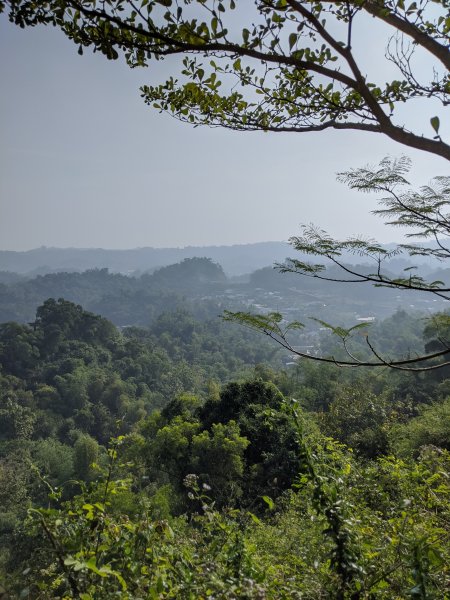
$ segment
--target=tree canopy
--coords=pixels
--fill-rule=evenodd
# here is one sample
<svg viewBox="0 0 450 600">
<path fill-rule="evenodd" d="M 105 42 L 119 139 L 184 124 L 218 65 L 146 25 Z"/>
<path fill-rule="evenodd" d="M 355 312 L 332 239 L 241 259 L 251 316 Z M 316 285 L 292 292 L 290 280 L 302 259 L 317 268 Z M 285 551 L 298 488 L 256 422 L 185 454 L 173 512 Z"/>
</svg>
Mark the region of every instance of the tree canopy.
<svg viewBox="0 0 450 600">
<path fill-rule="evenodd" d="M 433 103 L 428 107 L 430 123 L 428 131 L 411 131 L 403 122 L 402 105 L 420 99 L 434 99 L 444 106 L 448 105 L 450 57 L 448 47 L 450 24 L 446 0 L 423 0 L 406 4 L 403 0 L 354 0 L 347 2 L 305 2 L 298 0 L 256 0 L 252 3 L 239 3 L 234 0 L 135 0 L 9 0 L 0 3 L 0 11 L 8 10 L 10 20 L 21 27 L 48 24 L 57 26 L 78 45 L 80 55 L 86 47 L 102 53 L 109 59 L 124 58 L 130 67 L 142 67 L 171 55 L 182 56 L 178 77 L 172 75 L 161 85 L 144 85 L 140 90 L 146 103 L 194 125 L 220 126 L 237 130 L 257 130 L 279 132 L 308 132 L 328 129 L 357 130 L 382 133 L 396 142 L 450 159 L 450 147 L 439 136 L 440 122 Z M 361 32 L 372 26 L 369 18 L 380 24 L 385 43 L 380 44 L 377 73 L 367 73 L 365 65 L 366 45 L 361 42 Z M 415 54 L 427 57 L 428 68 L 418 67 Z"/>
</svg>

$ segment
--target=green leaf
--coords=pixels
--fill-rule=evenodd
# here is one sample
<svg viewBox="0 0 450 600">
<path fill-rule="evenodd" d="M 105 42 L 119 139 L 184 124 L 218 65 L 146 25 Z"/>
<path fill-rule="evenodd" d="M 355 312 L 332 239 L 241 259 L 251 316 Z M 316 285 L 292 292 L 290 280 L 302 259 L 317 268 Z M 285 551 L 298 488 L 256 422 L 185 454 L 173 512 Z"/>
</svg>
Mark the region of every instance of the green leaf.
<svg viewBox="0 0 450 600">
<path fill-rule="evenodd" d="M 289 47 L 291 51 L 297 41 L 298 37 L 296 33 L 291 33 L 289 36 Z"/>
<path fill-rule="evenodd" d="M 435 116 L 430 119 L 430 121 L 431 125 L 436 133 L 437 134 L 438 134 L 440 123 L 439 117 Z"/>
<path fill-rule="evenodd" d="M 302 329 L 306 326 L 304 324 L 299 321 L 292 321 L 291 324 L 290 322 L 286 328 L 286 331 L 292 330 L 294 329 L 299 330 L 297 329 Z"/>
<path fill-rule="evenodd" d="M 266 495 L 262 496 L 262 500 L 268 505 L 269 510 L 273 510 L 275 507 L 275 505 L 272 499 L 268 496 L 264 496 Z"/>
<path fill-rule="evenodd" d="M 254 514 L 250 512 L 248 514 L 254 523 L 258 524 L 259 525 L 261 524 L 261 520 Z"/>
</svg>

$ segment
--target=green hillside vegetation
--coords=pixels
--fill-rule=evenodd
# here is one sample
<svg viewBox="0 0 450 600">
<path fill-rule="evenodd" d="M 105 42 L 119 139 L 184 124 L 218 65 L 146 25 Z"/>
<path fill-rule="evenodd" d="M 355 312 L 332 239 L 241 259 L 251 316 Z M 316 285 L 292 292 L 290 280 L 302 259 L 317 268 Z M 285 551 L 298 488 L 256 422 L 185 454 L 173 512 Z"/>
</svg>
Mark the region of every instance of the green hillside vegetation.
<svg viewBox="0 0 450 600">
<path fill-rule="evenodd" d="M 0 284 L 0 321 L 13 321 L 26 322 L 33 320 L 36 308 L 49 297 L 64 298 L 80 304 L 107 317 L 118 325 L 147 325 L 162 312 L 187 305 L 183 295 L 193 296 L 199 289 L 206 293 L 211 287 L 222 284 L 225 280 L 225 276 L 220 266 L 205 258 L 194 258 L 185 260 L 181 263 L 159 269 L 151 275 L 144 275 L 139 279 L 111 273 L 106 269 L 91 269 L 82 273 L 64 272 L 40 276 L 30 279 L 15 281 L 11 273 L 10 278 L 13 282 Z M 204 304 L 203 309 L 206 315 L 217 314 L 209 308 Z M 195 309 L 194 303 L 188 307 Z"/>
<path fill-rule="evenodd" d="M 26 325 L 10 322 L 0 325 L 0 519 L 2 580 L 10 598 L 271 598 L 444 598 L 450 581 L 448 572 L 449 447 L 448 414 L 449 392 L 445 373 L 355 372 L 302 362 L 283 371 L 274 348 L 255 334 L 215 320 L 198 321 L 185 310 L 164 313 L 147 329 L 132 327 L 119 331 L 111 322 L 69 301 L 49 299 L 40 306 L 33 321 Z M 395 348 L 399 338 L 410 339 L 413 319 L 405 314 L 377 326 L 387 345 Z M 436 343 L 431 325 L 426 326 L 422 345 Z"/>
<path fill-rule="evenodd" d="M 357 316 L 373 315 L 381 319 L 392 315 L 404 302 L 395 290 L 347 284 L 334 284 L 316 279 L 299 277 L 292 274 L 281 274 L 271 266 L 252 272 L 247 280 L 236 281 L 226 277 L 221 266 L 207 258 L 194 257 L 137 277 L 111 273 L 106 269 L 92 269 L 82 272 L 63 272 L 25 278 L 13 273 L 0 273 L 0 322 L 14 321 L 22 323 L 31 322 L 38 307 L 49 297 L 67 299 L 107 318 L 117 326 L 149 326 L 164 312 L 180 309 L 187 310 L 200 320 L 215 318 L 225 309 L 240 310 L 255 305 L 292 312 L 302 321 L 313 315 L 328 321 L 340 320 L 345 324 L 353 324 Z M 446 303 L 440 299 L 430 299 L 423 293 L 412 291 L 407 299 L 409 312 L 419 311 L 424 312 L 442 310 Z M 433 272 L 432 278 L 446 280 L 446 272 Z M 337 268 L 329 268 L 330 277 L 336 276 Z M 369 267 L 357 267 L 362 273 Z"/>
</svg>

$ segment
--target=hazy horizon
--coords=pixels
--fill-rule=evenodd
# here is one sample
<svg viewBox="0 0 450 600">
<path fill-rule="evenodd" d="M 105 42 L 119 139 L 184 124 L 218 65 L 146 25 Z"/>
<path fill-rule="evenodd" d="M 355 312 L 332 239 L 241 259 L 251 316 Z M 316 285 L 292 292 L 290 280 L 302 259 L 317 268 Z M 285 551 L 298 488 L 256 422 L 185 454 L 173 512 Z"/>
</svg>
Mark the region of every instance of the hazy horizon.
<svg viewBox="0 0 450 600">
<path fill-rule="evenodd" d="M 255 242 L 246 242 L 223 244 L 218 243 L 204 244 L 168 245 L 169 246 L 155 245 L 127 247 L 84 246 L 59 246 L 43 245 L 20 249 L 13 249 L 0 247 L 0 252 L 18 252 L 16 253 L 32 252 L 38 250 L 80 250 L 127 251 L 151 249 L 158 250 L 170 250 L 168 249 L 180 250 L 192 248 L 226 248 L 238 246 L 246 246 L 270 244 L 284 244 L 289 245 L 289 240 L 262 240 Z M 401 242 L 391 240 L 383 243 L 386 246 L 398 244 Z"/>
</svg>

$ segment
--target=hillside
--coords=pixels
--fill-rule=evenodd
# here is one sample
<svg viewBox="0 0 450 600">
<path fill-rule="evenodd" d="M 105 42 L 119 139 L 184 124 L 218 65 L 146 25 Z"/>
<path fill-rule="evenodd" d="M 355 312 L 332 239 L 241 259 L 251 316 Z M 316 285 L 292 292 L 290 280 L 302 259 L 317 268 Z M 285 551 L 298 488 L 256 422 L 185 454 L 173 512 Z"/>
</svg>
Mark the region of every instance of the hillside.
<svg viewBox="0 0 450 600">
<path fill-rule="evenodd" d="M 114 272 L 130 274 L 136 272 L 142 273 L 179 262 L 187 258 L 206 257 L 221 264 L 228 275 L 242 275 L 277 261 L 283 261 L 289 252 L 288 244 L 281 242 L 265 242 L 261 243 L 227 246 L 215 246 L 175 248 L 142 248 L 123 250 L 60 248 L 50 248 L 44 247 L 22 252 L 0 251 L 0 271 L 10 271 L 21 274 L 43 274 L 59 271 L 83 271 L 89 269 L 107 268 Z"/>
</svg>

